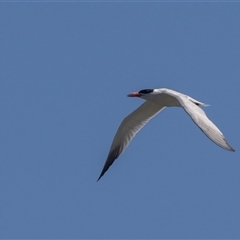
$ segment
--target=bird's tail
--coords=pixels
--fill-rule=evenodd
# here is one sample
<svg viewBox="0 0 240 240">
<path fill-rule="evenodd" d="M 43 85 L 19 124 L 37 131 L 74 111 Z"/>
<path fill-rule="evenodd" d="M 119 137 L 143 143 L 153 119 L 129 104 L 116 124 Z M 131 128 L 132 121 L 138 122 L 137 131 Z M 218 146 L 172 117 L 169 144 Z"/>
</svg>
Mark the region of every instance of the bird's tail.
<svg viewBox="0 0 240 240">
<path fill-rule="evenodd" d="M 202 106 L 207 107 L 211 105 L 207 104 L 206 104 L 196 100 L 188 96 L 187 96 L 190 101 L 199 106 Z"/>
</svg>

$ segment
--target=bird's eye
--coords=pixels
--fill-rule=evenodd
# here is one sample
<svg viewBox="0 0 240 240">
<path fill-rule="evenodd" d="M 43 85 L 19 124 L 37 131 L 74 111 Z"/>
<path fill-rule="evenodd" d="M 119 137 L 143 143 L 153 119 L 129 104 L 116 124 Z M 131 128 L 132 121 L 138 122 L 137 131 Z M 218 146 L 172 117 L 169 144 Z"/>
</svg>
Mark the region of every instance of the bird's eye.
<svg viewBox="0 0 240 240">
<path fill-rule="evenodd" d="M 153 89 L 145 89 L 138 92 L 141 94 L 147 94 L 153 92 Z"/>
</svg>

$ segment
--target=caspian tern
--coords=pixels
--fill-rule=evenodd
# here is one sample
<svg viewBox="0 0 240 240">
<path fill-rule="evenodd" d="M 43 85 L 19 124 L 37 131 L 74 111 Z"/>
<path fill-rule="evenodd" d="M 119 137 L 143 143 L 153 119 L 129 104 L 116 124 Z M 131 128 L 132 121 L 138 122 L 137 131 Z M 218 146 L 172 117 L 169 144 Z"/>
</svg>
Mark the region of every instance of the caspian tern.
<svg viewBox="0 0 240 240">
<path fill-rule="evenodd" d="M 125 118 L 120 125 L 114 138 L 106 161 L 98 180 L 103 176 L 108 169 L 124 150 L 129 144 L 132 139 L 141 128 L 151 119 L 160 112 L 166 107 L 182 107 L 195 123 L 209 139 L 219 146 L 227 150 L 231 151 L 235 151 L 228 143 L 223 135 L 213 122 L 209 120 L 205 113 L 199 106 L 209 106 L 205 104 L 194 99 L 189 96 L 173 90 L 165 88 L 158 89 L 146 89 L 128 94 L 129 97 L 139 97 L 146 100 L 143 104 Z"/>
</svg>

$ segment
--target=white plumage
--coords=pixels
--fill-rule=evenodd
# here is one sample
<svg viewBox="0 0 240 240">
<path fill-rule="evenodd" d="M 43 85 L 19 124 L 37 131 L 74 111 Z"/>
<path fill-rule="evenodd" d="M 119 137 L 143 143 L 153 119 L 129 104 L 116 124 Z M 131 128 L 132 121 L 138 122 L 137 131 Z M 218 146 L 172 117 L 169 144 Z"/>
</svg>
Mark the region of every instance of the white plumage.
<svg viewBox="0 0 240 240">
<path fill-rule="evenodd" d="M 207 106 L 207 105 L 192 98 L 186 95 L 173 90 L 164 88 L 159 89 L 145 89 L 138 92 L 134 92 L 128 95 L 130 97 L 138 97 L 142 98 L 146 100 L 143 104 L 125 118 L 120 125 L 114 138 L 106 161 L 102 171 L 98 179 L 99 180 L 104 174 L 112 164 L 119 156 L 129 144 L 132 139 L 141 128 L 152 118 L 160 112 L 166 107 L 182 107 L 191 118 L 196 124 L 203 132 L 210 139 L 215 143 L 221 147 L 225 149 L 231 151 L 235 150 L 230 146 L 221 132 L 211 120 L 209 120 L 205 113 L 199 106 Z"/>
</svg>

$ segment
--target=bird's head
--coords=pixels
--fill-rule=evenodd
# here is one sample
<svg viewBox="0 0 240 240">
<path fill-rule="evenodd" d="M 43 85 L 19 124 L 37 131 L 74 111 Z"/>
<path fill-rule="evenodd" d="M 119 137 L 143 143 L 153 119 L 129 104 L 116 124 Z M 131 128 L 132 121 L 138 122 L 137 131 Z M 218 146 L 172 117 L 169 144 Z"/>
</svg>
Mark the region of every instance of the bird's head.
<svg viewBox="0 0 240 240">
<path fill-rule="evenodd" d="M 143 89 L 145 90 L 141 90 L 138 92 L 133 92 L 127 95 L 129 97 L 139 97 L 147 100 L 151 96 L 154 94 L 154 89 Z"/>
</svg>

